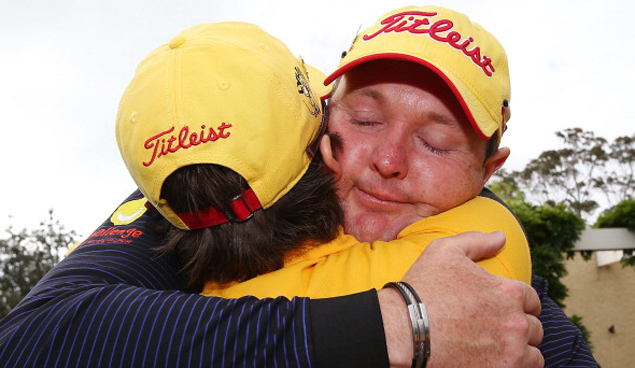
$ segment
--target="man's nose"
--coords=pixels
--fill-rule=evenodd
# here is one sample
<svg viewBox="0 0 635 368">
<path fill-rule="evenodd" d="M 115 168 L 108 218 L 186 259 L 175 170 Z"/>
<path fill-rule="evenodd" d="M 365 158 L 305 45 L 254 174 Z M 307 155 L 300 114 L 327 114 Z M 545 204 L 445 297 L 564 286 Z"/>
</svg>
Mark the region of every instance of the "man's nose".
<svg viewBox="0 0 635 368">
<path fill-rule="evenodd" d="M 406 141 L 398 135 L 393 134 L 381 137 L 374 150 L 372 164 L 374 169 L 384 178 L 388 179 L 390 178 L 403 179 L 407 176 L 408 170 L 408 166 L 406 150 Z"/>
</svg>

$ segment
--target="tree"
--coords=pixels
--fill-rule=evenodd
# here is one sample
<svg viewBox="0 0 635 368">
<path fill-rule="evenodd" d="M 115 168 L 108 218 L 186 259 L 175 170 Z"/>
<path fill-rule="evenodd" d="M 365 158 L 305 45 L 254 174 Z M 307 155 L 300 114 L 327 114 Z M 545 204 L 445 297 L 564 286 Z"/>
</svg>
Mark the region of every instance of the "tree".
<svg viewBox="0 0 635 368">
<path fill-rule="evenodd" d="M 619 203 L 635 196 L 635 134 L 630 137 L 625 136 L 616 138 L 609 146 L 610 163 L 606 169 L 606 177 L 594 178 L 598 183 L 598 188 L 602 189 L 606 195 L 608 204 Z"/>
<path fill-rule="evenodd" d="M 635 198 L 627 198 L 615 206 L 603 212 L 598 218 L 594 226 L 595 228 L 624 227 L 635 232 Z M 633 257 L 633 249 L 624 250 L 624 255 L 621 261 L 624 266 L 630 266 L 635 267 L 635 257 Z"/>
<path fill-rule="evenodd" d="M 60 253 L 66 249 L 75 241 L 76 233 L 72 231 L 67 231 L 59 221 L 53 218 L 53 211 L 49 210 L 49 218 L 41 222 L 38 228 L 31 230 L 24 229 L 16 233 L 10 226 L 6 231 L 9 237 L 0 240 L 0 318 L 4 317 L 19 301 L 23 299 L 34 286 L 60 259 Z"/>
<path fill-rule="evenodd" d="M 574 246 L 585 226 L 583 220 L 573 212 L 567 209 L 563 203 L 555 205 L 546 204 L 538 206 L 523 202 L 512 203 L 510 206 L 514 211 L 523 225 L 526 232 L 532 256 L 532 270 L 533 274 L 543 277 L 549 282 L 549 295 L 559 306 L 564 307 L 564 300 L 568 294 L 567 287 L 559 280 L 567 274 L 565 263 L 565 256 Z"/>
<path fill-rule="evenodd" d="M 597 209 L 602 207 L 600 200 L 604 199 L 610 206 L 635 194 L 635 135 L 619 137 L 610 143 L 602 137 L 598 137 L 593 133 L 576 127 L 555 133 L 563 143 L 563 148 L 545 151 L 537 158 L 530 161 L 524 170 L 510 172 L 502 171 L 494 178 L 512 188 L 517 188 L 524 193 L 524 197 L 530 203 L 537 204 L 548 203 L 553 204 L 563 202 L 567 207 L 580 216 L 592 216 Z"/>
<path fill-rule="evenodd" d="M 588 132 L 578 128 L 574 128 L 555 133 L 563 142 L 565 147 L 561 149 L 544 151 L 538 158 L 531 161 L 520 175 L 530 193 L 542 198 L 542 202 L 549 202 L 554 203 L 563 202 L 578 215 L 590 214 L 599 206 L 592 193 L 597 184 L 593 179 L 602 176 L 598 171 L 602 170 L 609 158 L 607 150 L 607 141 L 603 138 L 595 136 L 593 132 Z"/>
</svg>

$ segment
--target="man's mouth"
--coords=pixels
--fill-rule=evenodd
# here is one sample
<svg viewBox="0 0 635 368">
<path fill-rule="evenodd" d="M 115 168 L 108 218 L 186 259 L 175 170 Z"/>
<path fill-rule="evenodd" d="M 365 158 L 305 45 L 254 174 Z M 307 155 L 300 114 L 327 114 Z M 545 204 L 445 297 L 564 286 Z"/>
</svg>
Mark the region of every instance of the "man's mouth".
<svg viewBox="0 0 635 368">
<path fill-rule="evenodd" d="M 357 197 L 361 202 L 363 204 L 370 207 L 375 207 L 398 206 L 404 204 L 408 202 L 398 198 L 394 195 L 386 194 L 380 192 L 367 190 L 362 189 L 358 187 L 354 187 L 353 189 Z"/>
</svg>

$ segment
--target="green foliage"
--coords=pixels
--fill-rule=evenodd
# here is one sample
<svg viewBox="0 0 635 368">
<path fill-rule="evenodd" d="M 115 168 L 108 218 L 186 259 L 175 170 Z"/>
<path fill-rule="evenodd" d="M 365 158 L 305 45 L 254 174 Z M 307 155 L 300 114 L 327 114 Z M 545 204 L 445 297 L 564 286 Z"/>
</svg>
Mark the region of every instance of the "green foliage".
<svg viewBox="0 0 635 368">
<path fill-rule="evenodd" d="M 600 228 L 623 227 L 635 232 L 635 198 L 629 198 L 624 200 L 615 206 L 603 212 L 598 218 L 598 219 L 593 227 Z M 635 257 L 633 257 L 633 249 L 628 250 L 624 250 L 624 256 L 621 261 L 623 266 L 631 266 L 635 268 Z"/>
<path fill-rule="evenodd" d="M 66 249 L 74 242 L 76 235 L 74 231 L 68 231 L 58 221 L 53 219 L 53 211 L 50 210 L 48 219 L 41 222 L 39 227 L 33 230 L 24 229 L 17 233 L 10 227 L 6 230 L 7 238 L 0 239 L 0 318 L 4 317 L 20 300 L 24 298 L 33 287 L 60 259 L 60 252 Z"/>
<path fill-rule="evenodd" d="M 579 328 L 582 334 L 584 339 L 587 343 L 590 349 L 593 350 L 593 346 L 590 339 L 591 334 L 590 332 L 583 323 L 582 321 L 583 317 L 573 314 L 570 318 L 570 319 L 573 323 L 575 325 Z"/>
<path fill-rule="evenodd" d="M 549 284 L 549 295 L 559 306 L 564 307 L 564 300 L 569 292 L 566 287 L 559 279 L 566 275 L 565 256 L 574 246 L 585 226 L 583 220 L 573 212 L 567 209 L 563 203 L 551 206 L 547 204 L 538 206 L 523 202 L 513 202 L 509 205 L 514 211 L 526 230 L 532 256 L 532 269 L 533 273 L 546 279 Z"/>
<path fill-rule="evenodd" d="M 515 178 L 513 174 L 503 168 L 497 171 L 496 176 L 496 181 L 491 182 L 487 187 L 494 192 L 510 206 L 517 205 L 526 202 L 525 194 L 520 187 L 520 182 Z"/>
<path fill-rule="evenodd" d="M 635 198 L 630 198 L 621 202 L 615 206 L 603 212 L 598 218 L 594 226 L 595 228 L 625 227 L 632 231 L 635 231 Z"/>
</svg>

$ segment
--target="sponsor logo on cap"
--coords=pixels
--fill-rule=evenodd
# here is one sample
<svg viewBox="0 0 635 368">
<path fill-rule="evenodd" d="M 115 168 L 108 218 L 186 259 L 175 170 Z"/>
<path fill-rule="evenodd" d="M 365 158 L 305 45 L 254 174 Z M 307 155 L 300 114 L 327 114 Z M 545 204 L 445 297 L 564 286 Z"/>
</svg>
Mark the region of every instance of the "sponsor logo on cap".
<svg viewBox="0 0 635 368">
<path fill-rule="evenodd" d="M 430 19 L 439 14 L 435 12 L 408 11 L 391 15 L 382 20 L 380 23 L 383 27 L 373 34 L 367 34 L 363 36 L 363 41 L 369 41 L 382 34 L 406 32 L 415 35 L 427 35 L 432 39 L 439 42 L 446 43 L 458 50 L 471 59 L 473 63 L 480 67 L 487 76 L 491 77 L 495 71 L 491 58 L 481 53 L 480 47 L 473 44 L 475 40 L 470 36 L 464 36 L 454 29 L 454 23 L 448 19 L 438 19 L 431 24 Z"/>
<path fill-rule="evenodd" d="M 309 111 L 314 117 L 318 116 L 320 112 L 320 108 L 311 90 L 310 86 L 305 77 L 298 67 L 295 67 L 295 72 L 296 82 L 298 89 L 298 93 L 306 96 L 309 100 L 309 104 L 305 103 L 309 109 Z"/>
<path fill-rule="evenodd" d="M 178 134 L 173 135 L 175 128 L 174 126 L 147 139 L 144 144 L 144 148 L 148 150 L 152 150 L 152 156 L 148 161 L 144 161 L 143 165 L 147 167 L 153 164 L 155 160 L 161 157 L 178 151 L 181 149 L 185 149 L 205 143 L 217 141 L 219 139 L 225 139 L 229 137 L 231 133 L 225 130 L 233 126 L 224 122 L 215 129 L 211 127 L 208 128 L 202 124 L 200 132 L 194 131 L 191 132 L 189 126 L 185 126 L 181 128 Z"/>
</svg>

